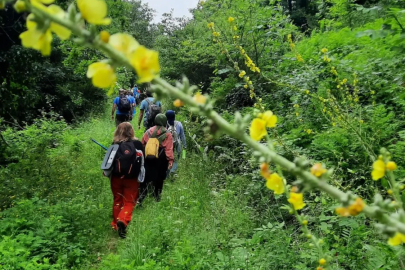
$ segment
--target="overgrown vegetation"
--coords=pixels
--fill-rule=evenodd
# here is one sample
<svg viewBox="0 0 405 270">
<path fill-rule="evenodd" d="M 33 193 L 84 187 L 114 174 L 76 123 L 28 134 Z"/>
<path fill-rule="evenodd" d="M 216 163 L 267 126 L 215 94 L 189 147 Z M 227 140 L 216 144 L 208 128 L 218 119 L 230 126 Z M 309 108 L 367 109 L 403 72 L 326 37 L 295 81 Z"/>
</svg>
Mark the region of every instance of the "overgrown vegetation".
<svg viewBox="0 0 405 270">
<path fill-rule="evenodd" d="M 158 204 L 148 201 L 143 209 L 136 208 L 128 239 L 119 243 L 108 229 L 111 198 L 107 179 L 102 178 L 98 167 L 104 152 L 88 141 L 93 136 L 108 146 L 113 130 L 113 123 L 92 114 L 105 108 L 106 95 L 85 80 L 87 66 L 103 57 L 98 51 L 70 41 L 54 40 L 51 58 L 41 58 L 39 53 L 14 44 L 24 29 L 21 19 L 9 6 L 1 15 L 1 23 L 14 26 L 10 40 L 2 47 L 1 92 L 4 101 L 1 109 L 0 180 L 1 185 L 0 266 L 7 269 L 318 269 L 401 269 L 405 267 L 403 247 L 389 245 L 386 239 L 394 237 L 392 228 L 382 226 L 362 213 L 348 218 L 339 217 L 335 212 L 340 203 L 298 181 L 292 172 L 270 164 L 270 170 L 280 173 L 289 185 L 296 184 L 304 192 L 306 205 L 297 216 L 284 195 L 277 195 L 267 189 L 258 169 L 258 162 L 267 163 L 244 143 L 216 132 L 218 128 L 207 116 L 199 116 L 189 107 L 176 108 L 186 128 L 190 148 L 187 160 L 182 162 L 178 180 L 166 183 L 162 201 Z M 152 10 L 140 2 L 108 1 L 109 15 L 114 21 L 109 27 L 97 26 L 98 30 L 129 33 L 143 45 L 158 50 L 162 68 L 161 77 L 174 82 L 186 77 L 214 100 L 214 108 L 229 122 L 243 124 L 235 112 L 257 115 L 257 109 L 270 110 L 278 117 L 277 127 L 268 133 L 272 141 L 264 142 L 290 161 L 305 157 L 311 164 L 322 163 L 324 167 L 335 169 L 320 179 L 344 191 L 356 193 L 366 203 L 386 210 L 395 203 L 405 203 L 403 190 L 405 158 L 405 98 L 403 61 L 405 13 L 403 1 L 283 1 L 207 0 L 199 3 L 190 20 L 174 18 L 168 13 L 160 24 L 152 24 Z M 397 165 L 395 185 L 389 177 L 373 182 L 370 171 L 384 147 Z M 137 78 L 127 67 L 116 69 L 118 81 L 115 88 L 131 86 Z M 66 124 L 78 115 L 86 116 L 83 123 Z M 60 1 L 60 6 L 67 7 L 68 2 Z M 172 107 L 169 100 L 164 109 Z"/>
</svg>

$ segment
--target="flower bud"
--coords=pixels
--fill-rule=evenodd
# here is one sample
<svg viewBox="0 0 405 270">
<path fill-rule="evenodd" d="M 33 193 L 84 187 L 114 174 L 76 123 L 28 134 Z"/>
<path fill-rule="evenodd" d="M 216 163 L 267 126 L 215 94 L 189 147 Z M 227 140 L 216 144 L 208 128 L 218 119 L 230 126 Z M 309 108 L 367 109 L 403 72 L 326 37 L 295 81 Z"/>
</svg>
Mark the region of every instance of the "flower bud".
<svg viewBox="0 0 405 270">
<path fill-rule="evenodd" d="M 100 34 L 100 38 L 104 43 L 108 43 L 109 42 L 110 34 L 106 31 L 101 31 Z"/>
<path fill-rule="evenodd" d="M 15 3 L 14 8 L 18 13 L 20 13 L 26 11 L 26 6 L 24 1 L 20 0 L 19 0 Z"/>
<path fill-rule="evenodd" d="M 323 258 L 322 257 L 319 261 L 320 266 L 321 265 L 325 265 L 326 264 L 326 260 Z"/>
<path fill-rule="evenodd" d="M 307 226 L 308 222 L 307 220 L 303 220 L 302 223 L 302 225 Z"/>
</svg>

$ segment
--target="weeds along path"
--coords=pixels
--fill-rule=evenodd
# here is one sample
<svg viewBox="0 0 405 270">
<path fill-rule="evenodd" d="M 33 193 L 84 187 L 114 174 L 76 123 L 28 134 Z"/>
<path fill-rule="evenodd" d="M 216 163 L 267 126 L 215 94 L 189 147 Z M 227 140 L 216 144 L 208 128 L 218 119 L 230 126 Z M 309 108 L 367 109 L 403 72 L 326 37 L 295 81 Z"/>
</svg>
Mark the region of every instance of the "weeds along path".
<svg viewBox="0 0 405 270">
<path fill-rule="evenodd" d="M 118 249 L 116 254 L 111 254 L 100 264 L 99 269 L 124 269 L 122 267 L 130 267 L 134 269 L 161 269 L 168 267 L 172 269 L 193 269 L 190 267 L 198 267 L 195 269 L 204 269 L 211 263 L 209 258 L 218 261 L 218 256 L 226 257 L 227 250 L 225 250 L 231 240 L 244 236 L 253 229 L 248 210 L 233 192 L 214 192 L 210 186 L 210 182 L 217 168 L 215 164 L 203 160 L 200 156 L 191 155 L 181 162 L 178 176 L 175 181 L 166 180 L 161 202 L 157 203 L 150 196 L 145 202 L 142 208 L 135 208 L 133 215 L 133 220 L 130 225 L 127 239 L 119 241 Z M 220 253 L 224 249 L 224 254 Z"/>
</svg>

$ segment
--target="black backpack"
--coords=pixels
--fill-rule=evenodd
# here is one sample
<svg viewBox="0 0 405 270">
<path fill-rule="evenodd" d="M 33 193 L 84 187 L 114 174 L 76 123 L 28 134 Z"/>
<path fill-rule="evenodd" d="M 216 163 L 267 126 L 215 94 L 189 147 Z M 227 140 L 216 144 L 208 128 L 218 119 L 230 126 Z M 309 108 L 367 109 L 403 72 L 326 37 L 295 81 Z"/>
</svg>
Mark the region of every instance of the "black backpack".
<svg viewBox="0 0 405 270">
<path fill-rule="evenodd" d="M 142 162 L 142 157 L 143 155 L 141 150 L 137 150 L 132 140 L 127 142 L 121 142 L 115 156 L 114 163 L 113 175 L 123 178 L 137 179 L 141 170 Z"/>
<path fill-rule="evenodd" d="M 158 105 L 151 101 L 150 101 L 148 97 L 146 100 L 148 104 L 148 109 L 146 113 L 146 126 L 149 128 L 153 126 L 155 117 L 160 113 L 161 113 L 161 109 Z"/>
<path fill-rule="evenodd" d="M 121 96 L 119 97 L 118 108 L 121 113 L 129 113 L 131 110 L 131 105 L 127 97 L 125 96 Z"/>
</svg>

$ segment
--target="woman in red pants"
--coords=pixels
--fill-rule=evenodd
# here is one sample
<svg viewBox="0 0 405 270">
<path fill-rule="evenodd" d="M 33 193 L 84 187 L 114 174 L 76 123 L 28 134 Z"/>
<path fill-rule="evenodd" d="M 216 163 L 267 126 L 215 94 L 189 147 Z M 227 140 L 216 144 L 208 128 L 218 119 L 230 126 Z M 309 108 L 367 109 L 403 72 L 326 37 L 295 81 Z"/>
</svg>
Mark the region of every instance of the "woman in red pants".
<svg viewBox="0 0 405 270">
<path fill-rule="evenodd" d="M 125 238 L 126 234 L 126 229 L 132 217 L 132 213 L 137 201 L 139 192 L 139 187 L 138 178 L 139 170 L 136 172 L 137 163 L 139 163 L 139 157 L 143 156 L 144 148 L 142 144 L 134 135 L 134 130 L 131 124 L 127 122 L 119 124 L 114 134 L 113 144 L 120 144 L 114 162 L 114 168 L 111 177 L 111 189 L 114 197 L 113 210 L 113 220 L 110 224 L 114 230 L 118 230 L 118 233 L 121 238 Z"/>
</svg>

